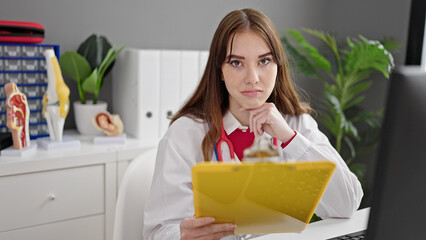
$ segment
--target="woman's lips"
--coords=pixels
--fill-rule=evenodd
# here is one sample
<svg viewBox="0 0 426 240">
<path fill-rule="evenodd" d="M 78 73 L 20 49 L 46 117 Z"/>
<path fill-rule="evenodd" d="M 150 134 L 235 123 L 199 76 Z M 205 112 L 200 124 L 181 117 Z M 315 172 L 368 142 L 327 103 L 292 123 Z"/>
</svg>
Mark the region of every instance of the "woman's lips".
<svg viewBox="0 0 426 240">
<path fill-rule="evenodd" d="M 252 89 L 248 90 L 245 90 L 241 92 L 244 96 L 253 97 L 260 95 L 263 91 L 259 89 Z"/>
</svg>

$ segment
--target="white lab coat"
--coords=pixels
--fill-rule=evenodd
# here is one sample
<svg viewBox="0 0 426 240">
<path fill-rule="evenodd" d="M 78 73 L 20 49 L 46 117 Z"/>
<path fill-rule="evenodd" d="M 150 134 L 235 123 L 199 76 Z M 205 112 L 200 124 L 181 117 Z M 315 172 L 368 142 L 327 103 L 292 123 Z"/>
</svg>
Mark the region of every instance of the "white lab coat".
<svg viewBox="0 0 426 240">
<path fill-rule="evenodd" d="M 180 240 L 180 223 L 183 218 L 190 218 L 194 216 L 193 198 L 191 172 L 191 167 L 199 162 L 203 162 L 201 143 L 208 129 L 207 123 L 187 117 L 181 117 L 172 124 L 160 142 L 158 148 L 157 157 L 153 181 L 150 194 L 145 207 L 143 233 L 146 240 Z M 358 208 L 363 195 L 361 184 L 329 142 L 326 136 L 318 129 L 316 121 L 309 114 L 303 114 L 299 116 L 283 116 L 290 127 L 297 132 L 296 136 L 282 151 L 283 160 L 295 160 L 293 161 L 328 159 L 336 164 L 336 169 L 318 206 L 315 213 L 322 218 L 336 217 L 349 218 Z M 229 111 L 224 117 L 224 128 L 228 135 L 241 125 Z M 228 146 L 223 143 L 222 148 L 223 162 L 231 161 Z M 229 236 L 223 239 L 246 239 L 250 236 Z M 217 161 L 214 153 L 210 161 Z M 235 161 L 239 161 L 237 155 Z"/>
</svg>

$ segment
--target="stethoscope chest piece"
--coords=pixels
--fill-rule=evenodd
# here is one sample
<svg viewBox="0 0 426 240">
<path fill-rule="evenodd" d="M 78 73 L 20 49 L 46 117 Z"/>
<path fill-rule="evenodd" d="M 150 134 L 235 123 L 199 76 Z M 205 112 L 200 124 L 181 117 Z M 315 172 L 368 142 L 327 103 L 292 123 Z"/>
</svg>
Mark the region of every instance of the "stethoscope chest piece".
<svg viewBox="0 0 426 240">
<path fill-rule="evenodd" d="M 280 156 L 279 151 L 276 146 L 272 145 L 270 140 L 264 135 L 259 135 L 261 136 L 256 136 L 254 142 L 252 146 L 244 150 L 243 154 L 245 154 L 243 158 L 245 162 L 275 162 L 280 160 Z"/>
</svg>

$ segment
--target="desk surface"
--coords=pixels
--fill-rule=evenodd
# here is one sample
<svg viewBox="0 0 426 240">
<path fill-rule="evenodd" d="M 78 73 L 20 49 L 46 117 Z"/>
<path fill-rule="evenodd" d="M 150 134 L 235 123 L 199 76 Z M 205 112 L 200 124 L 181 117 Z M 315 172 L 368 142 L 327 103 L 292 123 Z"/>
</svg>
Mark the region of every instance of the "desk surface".
<svg viewBox="0 0 426 240">
<path fill-rule="evenodd" d="M 358 231 L 365 230 L 367 227 L 370 208 L 366 208 L 356 211 L 350 219 L 335 219 L 337 218 L 323 220 L 309 224 L 305 230 L 301 233 L 272 234 L 271 234 L 257 238 L 255 239 L 264 240 L 323 240 L 334 237 Z"/>
</svg>

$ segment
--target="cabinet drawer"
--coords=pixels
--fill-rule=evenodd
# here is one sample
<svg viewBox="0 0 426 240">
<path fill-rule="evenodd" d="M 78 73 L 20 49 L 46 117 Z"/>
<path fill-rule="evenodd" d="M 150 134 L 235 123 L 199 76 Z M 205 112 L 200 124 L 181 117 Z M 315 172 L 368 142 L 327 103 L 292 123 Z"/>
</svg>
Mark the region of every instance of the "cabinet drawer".
<svg viewBox="0 0 426 240">
<path fill-rule="evenodd" d="M 26 174 L 0 177 L 0 232 L 39 224 L 103 213 L 105 204 L 104 202 L 105 188 L 105 165 L 95 165 L 93 166 L 56 170 Z"/>
<path fill-rule="evenodd" d="M 10 231 L 4 232 L 0 232 L 0 240 L 59 240 L 105 240 L 105 230 L 104 223 L 105 219 L 103 215 L 98 215 L 94 216 L 88 217 L 83 218 L 42 225 Z"/>
</svg>

